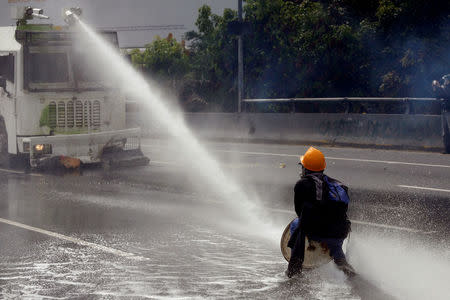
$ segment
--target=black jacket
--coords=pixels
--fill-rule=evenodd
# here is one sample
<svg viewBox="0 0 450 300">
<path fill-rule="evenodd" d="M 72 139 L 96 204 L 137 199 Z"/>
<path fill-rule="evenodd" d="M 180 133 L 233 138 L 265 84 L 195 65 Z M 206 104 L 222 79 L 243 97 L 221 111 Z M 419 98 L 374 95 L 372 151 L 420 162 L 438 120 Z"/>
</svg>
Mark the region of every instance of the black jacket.
<svg viewBox="0 0 450 300">
<path fill-rule="evenodd" d="M 347 213 L 348 206 L 346 203 L 327 200 L 327 194 L 324 189 L 322 201 L 317 200 L 316 191 L 316 183 L 308 176 L 301 178 L 296 184 L 294 190 L 294 198 L 295 210 L 298 216 L 301 217 L 301 221 L 300 225 L 307 236 L 312 235 L 325 238 L 346 238 L 350 230 L 350 221 L 348 220 Z"/>
</svg>

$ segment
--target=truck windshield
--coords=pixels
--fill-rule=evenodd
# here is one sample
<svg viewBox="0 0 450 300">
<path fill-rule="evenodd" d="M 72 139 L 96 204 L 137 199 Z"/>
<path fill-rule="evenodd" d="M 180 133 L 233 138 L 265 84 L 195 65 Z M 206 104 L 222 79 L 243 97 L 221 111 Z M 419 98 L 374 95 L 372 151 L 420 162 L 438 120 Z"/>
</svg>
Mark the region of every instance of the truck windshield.
<svg viewBox="0 0 450 300">
<path fill-rule="evenodd" d="M 92 55 L 92 45 L 76 33 L 72 32 L 37 32 L 17 31 L 16 35 L 19 41 L 24 44 L 24 81 L 27 89 L 31 91 L 50 91 L 73 90 L 88 90 L 105 89 L 107 80 L 98 74 L 102 69 Z M 113 47 L 118 47 L 117 34 L 114 32 L 103 32 L 102 36 L 110 42 Z"/>
<path fill-rule="evenodd" d="M 71 47 L 56 47 L 52 48 L 44 47 L 33 47 L 29 54 L 27 62 L 28 70 L 28 77 L 29 89 L 37 91 L 41 90 L 96 89 L 103 88 L 104 84 L 101 81 L 95 64 L 88 58 L 87 53 L 84 53 Z"/>
<path fill-rule="evenodd" d="M 29 66 L 30 70 L 30 81 L 33 83 L 58 83 L 69 82 L 69 66 L 67 53 L 31 53 L 30 56 Z"/>
</svg>

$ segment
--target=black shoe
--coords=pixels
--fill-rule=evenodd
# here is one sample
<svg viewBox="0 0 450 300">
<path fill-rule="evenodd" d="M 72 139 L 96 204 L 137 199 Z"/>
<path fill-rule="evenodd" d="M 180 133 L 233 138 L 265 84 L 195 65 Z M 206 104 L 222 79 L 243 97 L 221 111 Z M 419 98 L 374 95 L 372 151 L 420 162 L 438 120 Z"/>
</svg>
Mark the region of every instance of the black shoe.
<svg viewBox="0 0 450 300">
<path fill-rule="evenodd" d="M 302 266 L 303 262 L 301 259 L 295 258 L 291 258 L 289 262 L 288 268 L 285 272 L 286 276 L 289 278 L 291 278 L 296 275 L 301 273 L 302 271 Z"/>
<path fill-rule="evenodd" d="M 344 272 L 347 276 L 352 277 L 356 275 L 356 272 L 353 267 L 349 264 L 345 258 L 338 258 L 340 259 L 335 259 L 334 261 L 337 267 Z"/>
<path fill-rule="evenodd" d="M 302 272 L 301 268 L 300 270 L 293 270 L 288 268 L 285 272 L 285 275 L 289 278 L 291 278 L 302 273 Z"/>
</svg>

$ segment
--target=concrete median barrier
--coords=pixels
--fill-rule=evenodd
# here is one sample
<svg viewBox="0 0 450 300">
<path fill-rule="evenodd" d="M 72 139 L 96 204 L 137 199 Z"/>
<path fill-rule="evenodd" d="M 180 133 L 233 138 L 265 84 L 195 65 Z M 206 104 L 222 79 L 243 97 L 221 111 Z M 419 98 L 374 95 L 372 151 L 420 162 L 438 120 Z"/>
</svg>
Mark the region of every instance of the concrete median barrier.
<svg viewBox="0 0 450 300">
<path fill-rule="evenodd" d="M 307 114 L 297 113 L 287 114 L 265 113 L 246 113 L 242 114 L 228 113 L 185 113 L 185 119 L 187 124 L 198 137 L 206 139 L 230 141 L 287 143 L 294 144 L 317 144 L 368 147 L 400 149 L 443 151 L 440 123 L 440 116 L 432 115 L 356 114 Z M 140 112 L 127 113 L 127 121 L 130 126 L 140 126 L 145 136 L 150 137 L 162 137 L 167 136 L 167 132 L 160 124 L 150 119 L 150 114 L 144 114 Z"/>
</svg>

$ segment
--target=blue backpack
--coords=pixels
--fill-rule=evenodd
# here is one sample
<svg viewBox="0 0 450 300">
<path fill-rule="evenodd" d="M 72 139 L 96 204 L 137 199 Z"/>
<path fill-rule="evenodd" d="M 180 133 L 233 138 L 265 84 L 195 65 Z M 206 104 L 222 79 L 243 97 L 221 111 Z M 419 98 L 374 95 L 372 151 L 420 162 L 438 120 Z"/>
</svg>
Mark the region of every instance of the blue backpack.
<svg viewBox="0 0 450 300">
<path fill-rule="evenodd" d="M 328 199 L 332 201 L 341 202 L 345 202 L 343 203 L 348 204 L 350 200 L 347 191 L 347 187 L 337 180 L 334 179 L 327 176 L 323 176 L 324 180 L 324 181 L 327 185 L 328 195 Z"/>
<path fill-rule="evenodd" d="M 306 176 L 314 181 L 316 188 L 316 198 L 318 202 L 327 201 L 342 202 L 348 204 L 350 199 L 347 192 L 348 188 L 344 184 L 337 180 L 322 174 L 313 173 Z"/>
</svg>

